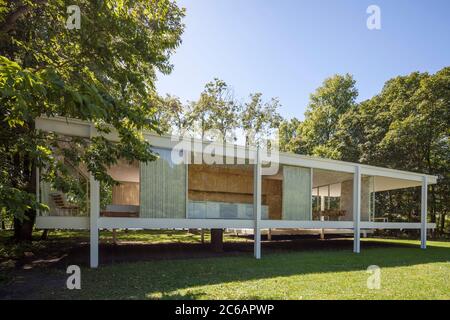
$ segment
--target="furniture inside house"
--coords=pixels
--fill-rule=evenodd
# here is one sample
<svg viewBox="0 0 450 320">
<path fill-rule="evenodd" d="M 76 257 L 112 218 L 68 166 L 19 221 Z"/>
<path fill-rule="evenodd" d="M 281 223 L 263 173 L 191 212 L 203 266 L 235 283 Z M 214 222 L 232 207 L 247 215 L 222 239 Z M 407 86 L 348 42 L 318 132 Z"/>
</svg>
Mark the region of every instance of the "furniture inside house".
<svg viewBox="0 0 450 320">
<path fill-rule="evenodd" d="M 102 217 L 135 217 L 135 218 L 139 217 L 139 206 L 137 205 L 107 205 L 105 209 L 106 210 L 101 210 L 100 215 Z"/>
<path fill-rule="evenodd" d="M 322 220 L 323 216 L 323 220 L 338 221 L 342 218 L 346 216 L 347 212 L 346 210 L 341 210 L 325 209 L 327 210 L 319 211 L 313 211 L 313 220 Z"/>
<path fill-rule="evenodd" d="M 53 202 L 55 206 L 55 211 L 57 215 L 62 216 L 75 216 L 79 214 L 79 206 L 67 204 L 63 194 L 58 192 L 50 193 L 50 197 Z"/>
<path fill-rule="evenodd" d="M 253 204 L 243 203 L 233 203 L 214 201 L 192 201 L 190 200 L 188 204 L 188 218 L 199 219 L 209 218 L 214 219 L 253 219 Z M 262 205 L 262 219 L 268 219 L 268 211 L 269 209 L 267 205 Z"/>
</svg>

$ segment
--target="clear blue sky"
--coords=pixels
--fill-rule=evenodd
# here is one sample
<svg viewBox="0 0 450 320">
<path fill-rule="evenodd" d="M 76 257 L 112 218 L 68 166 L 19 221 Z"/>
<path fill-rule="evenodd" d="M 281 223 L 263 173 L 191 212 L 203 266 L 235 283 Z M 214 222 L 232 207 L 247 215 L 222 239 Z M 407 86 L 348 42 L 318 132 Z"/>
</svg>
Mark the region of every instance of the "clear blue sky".
<svg viewBox="0 0 450 320">
<path fill-rule="evenodd" d="M 309 97 L 325 78 L 337 73 L 349 73 L 354 75 L 359 93 L 359 100 L 367 99 L 380 91 L 385 81 L 397 75 L 404 75 L 414 71 L 426 71 L 433 73 L 446 66 L 450 66 L 450 0 L 323 0 L 186 0 L 177 2 L 186 9 L 185 28 L 183 42 L 171 60 L 175 67 L 171 75 L 159 75 L 157 87 L 160 94 L 170 93 L 184 100 L 196 100 L 206 83 L 217 76 L 233 87 L 236 97 L 245 100 L 250 92 L 262 92 L 265 98 L 278 97 L 282 104 L 280 112 L 286 118 L 297 117 L 302 119 Z M 368 30 L 366 26 L 367 15 L 366 10 L 373 3 L 381 8 L 381 30 Z"/>
</svg>

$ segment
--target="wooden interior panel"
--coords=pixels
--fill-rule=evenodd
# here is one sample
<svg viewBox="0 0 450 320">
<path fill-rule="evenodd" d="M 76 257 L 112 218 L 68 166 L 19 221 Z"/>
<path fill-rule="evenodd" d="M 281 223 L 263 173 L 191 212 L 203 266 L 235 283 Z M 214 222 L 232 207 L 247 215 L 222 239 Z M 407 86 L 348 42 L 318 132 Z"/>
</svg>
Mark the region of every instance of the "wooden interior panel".
<svg viewBox="0 0 450 320">
<path fill-rule="evenodd" d="M 188 172 L 188 199 L 195 201 L 208 201 L 240 203 L 253 203 L 253 167 L 248 165 L 189 165 Z M 282 207 L 282 180 L 270 179 L 263 177 L 262 186 L 262 204 L 269 206 L 269 219 L 281 219 Z"/>
<path fill-rule="evenodd" d="M 112 204 L 117 205 L 139 205 L 139 183 L 131 182 L 122 182 L 118 185 L 113 186 L 112 191 Z"/>
</svg>

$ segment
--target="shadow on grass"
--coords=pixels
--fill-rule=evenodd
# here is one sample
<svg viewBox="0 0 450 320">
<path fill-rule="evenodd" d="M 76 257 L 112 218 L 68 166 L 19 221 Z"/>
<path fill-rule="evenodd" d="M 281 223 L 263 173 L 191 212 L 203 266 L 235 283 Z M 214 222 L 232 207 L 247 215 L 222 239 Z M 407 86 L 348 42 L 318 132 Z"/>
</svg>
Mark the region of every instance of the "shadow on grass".
<svg viewBox="0 0 450 320">
<path fill-rule="evenodd" d="M 189 289 L 208 285 L 218 285 L 231 282 L 243 282 L 281 277 L 319 273 L 359 271 L 365 271 L 369 265 L 377 265 L 382 268 L 399 267 L 450 261 L 450 248 L 429 246 L 428 250 L 422 250 L 414 245 L 394 244 L 374 242 L 363 242 L 361 254 L 355 254 L 351 252 L 352 240 L 297 240 L 292 242 L 274 243 L 264 243 L 263 248 L 263 256 L 262 260 L 256 260 L 252 257 L 251 246 L 245 245 L 247 252 L 239 256 L 224 258 L 194 259 L 175 261 L 140 262 L 131 264 L 117 264 L 90 271 L 90 275 L 95 276 L 98 280 L 107 282 L 109 278 L 121 284 L 110 288 L 112 293 L 90 293 L 95 297 L 109 296 L 119 298 L 126 296 L 131 289 L 138 298 L 177 299 L 188 299 L 197 298 L 203 295 L 196 290 L 193 294 Z M 228 253 L 233 246 L 227 245 L 225 253 Z M 189 292 L 181 294 L 180 290 Z"/>
<path fill-rule="evenodd" d="M 208 244 L 194 243 L 161 243 L 157 244 L 145 243 L 128 244 L 124 243 L 116 245 L 106 243 L 100 244 L 100 268 L 96 270 L 88 269 L 89 247 L 87 243 L 71 249 L 63 259 L 53 265 L 59 269 L 53 276 L 60 279 L 57 286 L 50 289 L 44 282 L 42 288 L 31 294 L 33 298 L 82 298 L 95 299 L 114 298 L 123 299 L 131 297 L 135 299 L 198 299 L 207 295 L 197 289 L 191 292 L 190 288 L 234 282 L 244 282 L 248 281 L 317 273 L 364 271 L 370 265 L 377 265 L 382 268 L 399 267 L 450 261 L 450 248 L 430 245 L 427 250 L 421 250 L 418 245 L 392 242 L 365 241 L 361 243 L 361 254 L 353 254 L 352 249 L 353 241 L 349 239 L 335 239 L 321 240 L 295 237 L 297 238 L 279 238 L 278 241 L 262 242 L 262 260 L 253 259 L 253 244 L 249 242 L 224 243 L 224 253 L 212 253 Z M 62 269 L 71 264 L 83 265 L 83 289 L 77 292 L 64 289 L 66 276 Z M 47 292 L 53 292 L 50 297 Z"/>
</svg>

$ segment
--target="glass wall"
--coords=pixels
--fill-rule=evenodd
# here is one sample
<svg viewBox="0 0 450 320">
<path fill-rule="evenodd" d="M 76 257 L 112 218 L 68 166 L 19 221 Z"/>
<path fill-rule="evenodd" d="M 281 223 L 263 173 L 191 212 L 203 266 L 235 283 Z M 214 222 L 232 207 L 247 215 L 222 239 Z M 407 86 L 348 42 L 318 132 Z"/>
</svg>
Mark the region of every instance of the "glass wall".
<svg viewBox="0 0 450 320">
<path fill-rule="evenodd" d="M 353 212 L 353 175 L 354 174 L 329 170 L 317 169 L 313 169 L 313 187 L 312 191 L 313 199 L 313 220 L 336 221 L 351 221 Z"/>
<path fill-rule="evenodd" d="M 119 159 L 116 164 L 108 168 L 108 174 L 117 182 L 114 184 L 100 183 L 100 216 L 105 217 L 121 217 L 136 218 L 139 216 L 140 200 L 140 165 L 138 161 L 131 161 L 124 159 Z"/>
<path fill-rule="evenodd" d="M 361 183 L 361 221 L 375 221 L 375 188 L 374 184 L 375 180 L 373 176 L 362 176 Z"/>
<path fill-rule="evenodd" d="M 65 163 L 68 175 L 65 179 L 58 178 L 52 183 L 44 179 L 46 173 L 41 170 L 39 180 L 39 191 L 40 201 L 48 207 L 48 210 L 42 210 L 38 213 L 42 216 L 89 216 L 89 182 L 86 172 L 80 168 L 76 168 L 67 163 Z"/>
<path fill-rule="evenodd" d="M 197 219 L 241 219 L 245 220 L 254 219 L 253 196 L 253 180 L 254 166 L 247 164 L 190 164 L 188 167 L 188 218 Z M 269 207 L 263 194 L 262 201 L 262 218 L 268 218 Z M 263 181 L 263 190 L 265 184 Z"/>
<path fill-rule="evenodd" d="M 274 163 L 272 164 L 263 164 L 263 168 L 262 172 L 265 173 L 262 177 L 262 200 L 263 206 L 261 218 L 264 220 L 282 220 L 282 208 L 283 180 L 283 168 L 278 164 Z M 269 171 L 269 165 L 273 166 Z M 264 210 L 265 206 L 267 206 L 267 210 Z"/>
</svg>

